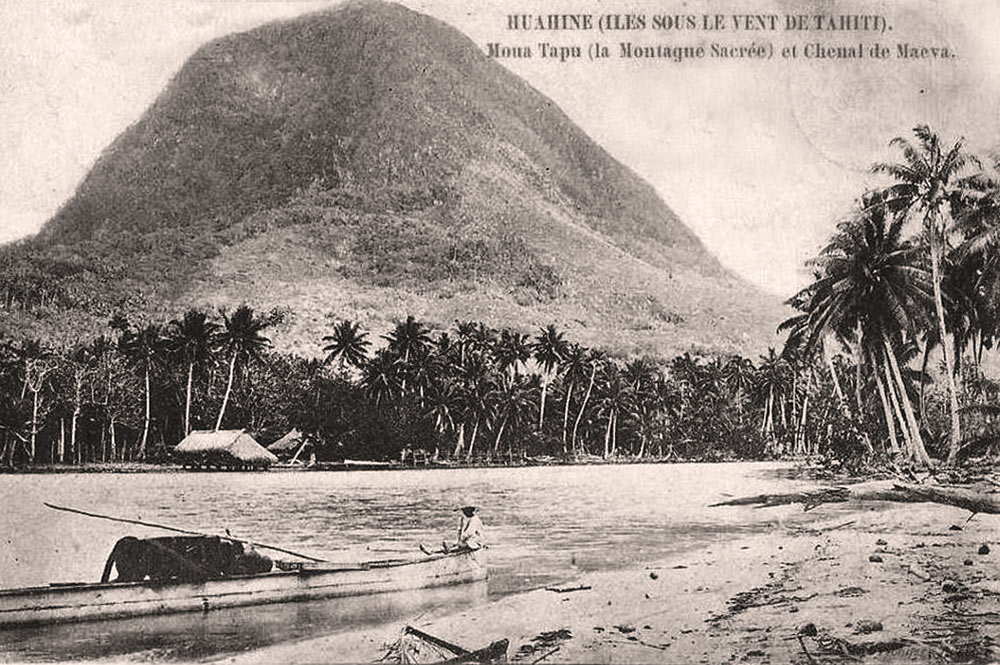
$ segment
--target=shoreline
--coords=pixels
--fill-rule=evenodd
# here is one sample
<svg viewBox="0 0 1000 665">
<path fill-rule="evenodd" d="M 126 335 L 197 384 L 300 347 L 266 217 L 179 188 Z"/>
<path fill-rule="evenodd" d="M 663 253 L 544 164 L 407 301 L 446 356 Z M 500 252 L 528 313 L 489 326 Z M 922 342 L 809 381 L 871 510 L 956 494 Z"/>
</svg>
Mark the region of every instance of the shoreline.
<svg viewBox="0 0 1000 665">
<path fill-rule="evenodd" d="M 654 465 L 665 464 L 764 464 L 768 463 L 797 465 L 803 474 L 813 473 L 818 467 L 807 459 L 799 458 L 777 459 L 686 459 L 673 457 L 668 459 L 640 459 L 535 461 L 516 464 L 461 463 L 447 464 L 368 466 L 361 465 L 354 467 L 337 462 L 329 462 L 327 468 L 293 467 L 274 467 L 256 470 L 224 469 L 189 469 L 180 464 L 167 463 L 163 464 L 138 462 L 110 463 L 88 463 L 80 465 L 47 464 L 30 467 L 0 467 L 0 475 L 75 474 L 119 473 L 126 474 L 188 473 L 195 474 L 226 473 L 313 473 L 326 472 L 339 473 L 361 471 L 414 471 L 488 469 L 517 469 L 547 467 Z M 845 477 L 836 482 L 855 482 L 864 478 Z"/>
<path fill-rule="evenodd" d="M 374 662 L 383 656 L 407 623 L 450 642 L 475 650 L 503 637 L 510 640 L 509 661 L 532 663 L 544 656 L 545 663 L 724 662 L 990 662 L 993 644 L 1000 644 L 1000 628 L 994 620 L 1000 613 L 1000 542 L 996 542 L 996 517 L 982 515 L 960 528 L 968 513 L 944 506 L 920 504 L 904 506 L 854 506 L 809 529 L 776 526 L 771 532 L 736 540 L 722 540 L 712 546 L 623 570 L 569 576 L 559 586 L 512 595 L 447 616 L 425 617 L 209 659 L 213 662 L 247 665 L 269 663 Z"/>
</svg>

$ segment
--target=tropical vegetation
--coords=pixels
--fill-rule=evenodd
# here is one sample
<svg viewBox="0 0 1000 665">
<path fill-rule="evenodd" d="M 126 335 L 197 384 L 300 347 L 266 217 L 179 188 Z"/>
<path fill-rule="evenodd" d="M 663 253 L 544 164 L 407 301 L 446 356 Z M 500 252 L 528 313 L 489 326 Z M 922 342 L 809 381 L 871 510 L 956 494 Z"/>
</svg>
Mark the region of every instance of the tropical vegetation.
<svg viewBox="0 0 1000 665">
<path fill-rule="evenodd" d="M 54 348 L 42 339 L 0 339 L 0 463 L 7 467 L 128 461 L 168 462 L 172 447 L 194 429 L 246 428 L 266 444 L 294 427 L 312 437 L 319 460 L 354 458 L 385 460 L 422 458 L 464 463 L 519 464 L 542 458 L 568 460 L 711 460 L 819 456 L 850 468 L 958 463 L 995 441 L 1000 386 L 985 369 L 1000 328 L 1000 187 L 996 160 L 980 159 L 921 125 L 913 136 L 890 142 L 901 159 L 872 167 L 885 183 L 861 196 L 811 263 L 812 281 L 787 302 L 797 311 L 778 328 L 788 334 L 784 346 L 757 357 L 689 352 L 674 358 L 626 357 L 582 345 L 553 324 L 533 330 L 496 329 L 475 321 L 457 322 L 446 328 L 409 316 L 383 335 L 337 316 L 309 357 L 274 351 L 269 336 L 284 315 L 280 310 L 260 314 L 247 305 L 216 312 L 193 309 L 173 321 L 136 321 L 116 314 L 101 336 Z"/>
</svg>

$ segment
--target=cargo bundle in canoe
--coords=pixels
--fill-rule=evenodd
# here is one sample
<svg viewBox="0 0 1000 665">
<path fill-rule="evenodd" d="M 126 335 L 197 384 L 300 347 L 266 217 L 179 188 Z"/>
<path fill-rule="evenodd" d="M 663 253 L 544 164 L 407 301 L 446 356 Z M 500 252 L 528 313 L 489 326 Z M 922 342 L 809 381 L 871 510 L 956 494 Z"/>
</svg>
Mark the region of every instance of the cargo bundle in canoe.
<svg viewBox="0 0 1000 665">
<path fill-rule="evenodd" d="M 301 601 L 311 599 L 358 596 L 462 584 L 485 580 L 487 575 L 484 551 L 463 551 L 404 560 L 371 561 L 356 564 L 314 563 L 279 564 L 278 570 L 254 575 L 236 575 L 197 581 L 166 580 L 158 581 L 60 584 L 40 587 L 0 590 L 0 627 L 107 619 L 211 610 L 221 608 Z"/>
</svg>

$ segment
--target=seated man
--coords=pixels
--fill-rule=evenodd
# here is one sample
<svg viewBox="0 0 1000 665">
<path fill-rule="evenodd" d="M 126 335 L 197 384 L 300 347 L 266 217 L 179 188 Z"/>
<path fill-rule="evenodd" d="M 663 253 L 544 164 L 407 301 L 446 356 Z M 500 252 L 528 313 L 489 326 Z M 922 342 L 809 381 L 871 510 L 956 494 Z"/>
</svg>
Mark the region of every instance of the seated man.
<svg viewBox="0 0 1000 665">
<path fill-rule="evenodd" d="M 482 521 L 476 513 L 476 508 L 473 506 L 467 506 L 460 509 L 463 514 L 460 520 L 458 531 L 457 549 L 465 549 L 476 550 L 481 548 L 485 545 L 484 534 L 484 527 Z"/>
<path fill-rule="evenodd" d="M 458 528 L 457 542 L 453 544 L 446 541 L 442 543 L 441 550 L 431 551 L 426 545 L 420 544 L 420 550 L 429 555 L 433 554 L 459 552 L 465 550 L 475 550 L 485 547 L 484 528 L 483 523 L 476 513 L 476 508 L 472 506 L 467 506 L 459 509 L 463 514 L 460 520 Z"/>
</svg>

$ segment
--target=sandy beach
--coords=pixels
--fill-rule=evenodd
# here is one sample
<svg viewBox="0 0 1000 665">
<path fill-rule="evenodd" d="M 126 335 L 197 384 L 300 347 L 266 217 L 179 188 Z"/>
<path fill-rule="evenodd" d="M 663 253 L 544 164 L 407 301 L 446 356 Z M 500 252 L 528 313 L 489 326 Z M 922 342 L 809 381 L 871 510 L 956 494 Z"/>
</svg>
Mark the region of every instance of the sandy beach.
<svg viewBox="0 0 1000 665">
<path fill-rule="evenodd" d="M 415 627 L 467 648 L 480 648 L 501 637 L 511 640 L 507 658 L 516 663 L 667 663 L 990 662 L 1000 620 L 1000 553 L 995 516 L 979 515 L 966 524 L 969 513 L 955 508 L 925 504 L 883 506 L 855 504 L 853 511 L 825 509 L 831 517 L 808 530 L 776 525 L 770 533 L 725 542 L 631 569 L 567 577 L 563 584 L 510 596 L 451 615 L 417 618 L 409 622 Z M 228 657 L 215 661 L 246 665 L 254 663 L 373 662 L 382 658 L 401 633 L 404 622 L 375 629 L 330 635 Z"/>
</svg>

